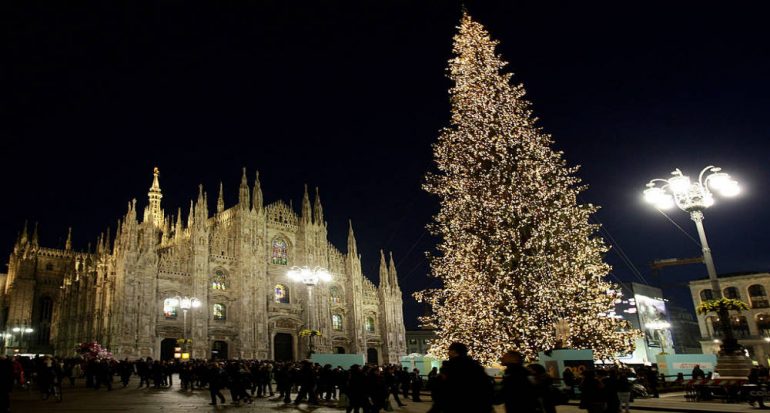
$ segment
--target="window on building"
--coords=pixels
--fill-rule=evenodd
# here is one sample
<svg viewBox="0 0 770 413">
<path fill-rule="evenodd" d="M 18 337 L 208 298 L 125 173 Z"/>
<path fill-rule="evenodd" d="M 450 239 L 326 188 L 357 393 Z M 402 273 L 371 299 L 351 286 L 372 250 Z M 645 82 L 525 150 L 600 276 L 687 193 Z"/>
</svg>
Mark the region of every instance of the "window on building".
<svg viewBox="0 0 770 413">
<path fill-rule="evenodd" d="M 707 324 L 711 326 L 712 337 L 721 337 L 722 335 L 722 331 L 721 327 L 720 320 L 718 317 L 714 316 L 710 316 L 706 318 Z"/>
<path fill-rule="evenodd" d="M 216 270 L 213 275 L 211 281 L 211 288 L 214 290 L 226 291 L 228 287 L 226 274 L 221 270 Z"/>
<path fill-rule="evenodd" d="M 416 345 L 417 343 L 417 339 L 409 339 L 408 342 L 409 340 L 409 344 L 411 344 Z"/>
<path fill-rule="evenodd" d="M 226 320 L 226 306 L 222 304 L 214 304 L 213 309 L 213 319 L 217 321 L 222 321 Z"/>
<path fill-rule="evenodd" d="M 277 284 L 274 288 L 274 301 L 278 303 L 289 304 L 289 291 L 286 286 L 281 284 Z"/>
<path fill-rule="evenodd" d="M 770 303 L 768 300 L 767 294 L 765 289 L 762 285 L 754 284 L 749 287 L 748 290 L 750 303 L 752 308 L 766 308 L 770 307 Z"/>
<path fill-rule="evenodd" d="M 712 290 L 708 289 L 704 289 L 706 290 L 701 290 L 700 295 L 701 300 L 703 301 L 712 300 L 713 298 L 713 294 Z"/>
<path fill-rule="evenodd" d="M 52 319 L 53 304 L 53 300 L 49 297 L 44 297 L 40 299 L 40 321 L 45 322 L 50 322 Z"/>
<path fill-rule="evenodd" d="M 272 264 L 284 265 L 288 265 L 287 243 L 283 239 L 277 238 L 272 241 L 272 249 L 271 260 Z"/>
<path fill-rule="evenodd" d="M 46 263 L 45 270 L 48 271 L 52 271 L 54 269 L 54 265 L 52 263 L 48 263 L 47 265 Z"/>
<path fill-rule="evenodd" d="M 365 330 L 369 333 L 374 333 L 375 331 L 375 325 L 374 318 L 372 317 L 367 317 L 365 320 Z"/>
<path fill-rule="evenodd" d="M 337 331 L 341 331 L 343 328 L 343 321 L 342 316 L 338 314 L 334 314 L 333 316 L 332 314 L 332 326 L 333 330 Z"/>
<path fill-rule="evenodd" d="M 337 286 L 333 286 L 329 288 L 330 296 L 330 303 L 333 304 L 340 304 L 342 300 L 341 299 L 341 295 L 340 290 Z"/>
<path fill-rule="evenodd" d="M 164 300 L 163 310 L 164 318 L 168 320 L 173 320 L 177 319 L 177 307 L 173 298 Z"/>
<path fill-rule="evenodd" d="M 770 337 L 770 314 L 758 314 L 756 317 L 757 327 L 760 335 L 767 337 Z"/>
<path fill-rule="evenodd" d="M 738 288 L 734 287 L 729 287 L 724 289 L 723 295 L 725 298 L 734 299 L 740 299 L 740 294 Z"/>
<path fill-rule="evenodd" d="M 735 336 L 739 338 L 746 337 L 750 335 L 749 328 L 747 320 L 745 316 L 731 316 L 730 320 L 732 329 Z"/>
</svg>

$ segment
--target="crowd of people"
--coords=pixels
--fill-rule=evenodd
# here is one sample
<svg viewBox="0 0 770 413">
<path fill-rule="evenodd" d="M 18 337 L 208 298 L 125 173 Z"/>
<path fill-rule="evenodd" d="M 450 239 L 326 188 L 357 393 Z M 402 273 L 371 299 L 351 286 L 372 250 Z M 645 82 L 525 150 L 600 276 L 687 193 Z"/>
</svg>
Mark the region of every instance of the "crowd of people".
<svg viewBox="0 0 770 413">
<path fill-rule="evenodd" d="M 568 395 L 561 391 L 541 364 L 525 364 L 522 355 L 514 351 L 503 354 L 500 361 L 505 368 L 501 380 L 495 381 L 478 362 L 469 356 L 467 346 L 454 342 L 449 348 L 448 359 L 424 376 L 419 370 L 395 365 L 354 365 L 347 369 L 337 366 L 317 364 L 307 360 L 299 362 L 279 362 L 268 360 L 217 360 L 163 361 L 146 358 L 133 361 L 100 359 L 4 358 L 0 361 L 0 385 L 9 390 L 15 384 L 25 387 L 33 379 L 45 397 L 52 383 L 75 384 L 76 378 L 84 378 L 86 387 L 111 391 L 117 375 L 121 387 L 136 386 L 156 389 L 177 388 L 185 392 L 208 391 L 211 406 L 229 402 L 236 405 L 249 404 L 259 397 L 286 404 L 335 405 L 350 413 L 376 413 L 393 410 L 408 403 L 421 403 L 423 390 L 431 394 L 430 413 L 491 413 L 495 404 L 504 404 L 506 412 L 539 413 L 556 413 L 556 405 L 566 402 Z M 580 407 L 591 413 L 627 413 L 631 390 L 628 370 L 613 368 L 606 370 L 585 370 L 579 382 L 568 368 L 563 374 L 564 382 L 568 389 L 580 389 Z M 0 406 L 0 412 L 7 412 L 7 397 Z"/>
</svg>

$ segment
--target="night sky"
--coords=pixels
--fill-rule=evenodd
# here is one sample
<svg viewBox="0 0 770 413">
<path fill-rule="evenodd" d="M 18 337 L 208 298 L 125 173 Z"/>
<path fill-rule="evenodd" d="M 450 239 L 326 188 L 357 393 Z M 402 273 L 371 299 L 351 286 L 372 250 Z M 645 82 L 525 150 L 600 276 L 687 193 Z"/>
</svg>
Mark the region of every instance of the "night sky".
<svg viewBox="0 0 770 413">
<path fill-rule="evenodd" d="M 203 1 L 101 2 L 88 5 L 66 2 L 4 4 L 0 101 L 2 139 L 0 233 L 0 254 L 9 254 L 24 220 L 39 221 L 41 244 L 62 248 L 68 225 L 74 228 L 75 247 L 82 249 L 125 213 L 127 202 L 135 197 L 144 208 L 154 166 L 158 165 L 167 214 L 182 206 L 185 215 L 200 182 L 205 185 L 213 209 L 219 181 L 224 181 L 226 206 L 235 204 L 242 166 L 248 168 L 250 182 L 258 168 L 266 202 L 283 199 L 299 205 L 304 184 L 320 187 L 331 242 L 344 252 L 348 217 L 353 221 L 366 274 L 377 283 L 378 249 L 393 250 L 405 295 L 407 327 L 414 327 L 420 308 L 409 294 L 437 283 L 429 277 L 425 254 L 437 242 L 424 229 L 437 209 L 437 200 L 420 189 L 424 175 L 432 166 L 430 146 L 449 119 L 447 61 L 462 8 L 460 1 L 434 0 L 406 1 L 302 2 L 264 1 Z M 570 164 L 582 164 L 579 176 L 590 186 L 581 199 L 603 206 L 595 218 L 604 225 L 602 234 L 614 247 L 607 257 L 618 281 L 653 281 L 648 264 L 654 259 L 698 256 L 699 246 L 658 212 L 641 202 L 643 184 L 678 167 L 693 176 L 708 164 L 720 165 L 742 183 L 742 196 L 717 202 L 706 214 L 705 224 L 719 273 L 770 269 L 767 239 L 770 173 L 767 164 L 770 126 L 770 33 L 760 7 L 733 1 L 710 9 L 701 2 L 550 3 L 503 1 L 464 1 L 469 12 L 489 29 L 517 82 L 524 83 L 542 127 L 550 133 Z M 681 283 L 706 276 L 704 265 L 664 270 L 661 280 L 674 303 L 691 308 Z M 686 214 L 674 209 L 668 215 L 692 237 L 698 238 Z"/>
</svg>

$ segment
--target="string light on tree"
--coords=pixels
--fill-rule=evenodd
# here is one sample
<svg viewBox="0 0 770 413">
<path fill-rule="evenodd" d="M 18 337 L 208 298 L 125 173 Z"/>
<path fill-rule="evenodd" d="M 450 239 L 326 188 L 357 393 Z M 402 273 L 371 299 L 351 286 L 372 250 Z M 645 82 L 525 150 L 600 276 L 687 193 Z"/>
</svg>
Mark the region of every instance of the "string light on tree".
<svg viewBox="0 0 770 413">
<path fill-rule="evenodd" d="M 608 248 L 596 234 L 599 226 L 588 223 L 597 206 L 577 204 L 577 195 L 584 189 L 576 175 L 577 167 L 568 167 L 561 153 L 552 149 L 553 140 L 537 126 L 522 85 L 510 85 L 511 74 L 502 72 L 506 64 L 495 52 L 496 41 L 491 40 L 485 28 L 465 13 L 454 41 L 454 58 L 449 61 L 449 72 L 455 86 L 450 90 L 452 110 L 451 126 L 443 130 L 433 149 L 437 172 L 428 174 L 424 188 L 439 197 L 440 209 L 429 229 L 441 238 L 437 255 L 431 258 L 431 273 L 443 282 L 443 288 L 418 292 L 415 297 L 431 305 L 434 314 L 420 319 L 424 325 L 435 328 L 438 336 L 430 350 L 435 356 L 444 357 L 449 344 L 454 341 L 466 342 L 473 356 L 486 363 L 496 362 L 506 350 L 515 349 L 533 360 L 538 352 L 555 348 L 558 340 L 565 347 L 593 349 L 597 358 L 607 359 L 633 350 L 633 342 L 639 333 L 630 329 L 627 322 L 611 315 L 620 294 L 618 288 L 603 278 L 611 269 L 601 258 Z M 555 323 L 568 324 L 570 329 L 562 329 L 558 338 L 554 327 Z"/>
</svg>

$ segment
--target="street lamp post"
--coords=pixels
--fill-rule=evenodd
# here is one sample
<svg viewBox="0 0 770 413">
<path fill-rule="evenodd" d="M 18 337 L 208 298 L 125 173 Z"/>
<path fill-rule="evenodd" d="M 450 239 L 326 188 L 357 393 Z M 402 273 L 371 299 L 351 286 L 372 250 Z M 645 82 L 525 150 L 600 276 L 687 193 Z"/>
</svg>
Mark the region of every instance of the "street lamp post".
<svg viewBox="0 0 770 413">
<path fill-rule="evenodd" d="M 695 222 L 702 248 L 704 262 L 710 279 L 713 298 L 718 299 L 722 297 L 721 289 L 703 226 L 704 211 L 714 204 L 714 191 L 725 197 L 733 197 L 741 191 L 737 182 L 718 167 L 708 166 L 700 172 L 697 181 L 693 182 L 678 169 L 674 170 L 669 179 L 653 179 L 646 186 L 644 193 L 644 200 L 661 210 L 676 207 L 690 214 L 690 218 Z M 724 309 L 719 311 L 719 317 L 723 327 L 724 336 L 721 353 L 730 355 L 736 352 L 739 348 L 731 329 L 728 310 Z"/>
<path fill-rule="evenodd" d="M 331 281 L 332 277 L 328 270 L 322 267 L 318 266 L 311 268 L 307 266 L 300 267 L 294 266 L 287 271 L 287 275 L 293 282 L 301 282 L 307 287 L 308 293 L 308 329 L 312 332 L 315 325 L 313 318 L 314 313 L 313 306 L 313 299 L 312 292 L 313 288 L 321 281 L 327 282 Z M 313 351 L 312 333 L 309 337 L 309 358 Z"/>
<path fill-rule="evenodd" d="M 170 305 L 174 307 L 180 307 L 183 311 L 183 337 L 184 343 L 183 349 L 188 353 L 189 345 L 188 347 L 187 325 L 186 321 L 187 317 L 187 311 L 191 309 L 199 308 L 201 305 L 201 301 L 194 297 L 181 297 L 177 296 L 170 299 Z"/>
</svg>

